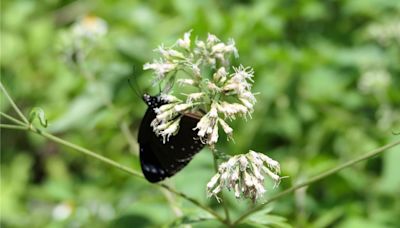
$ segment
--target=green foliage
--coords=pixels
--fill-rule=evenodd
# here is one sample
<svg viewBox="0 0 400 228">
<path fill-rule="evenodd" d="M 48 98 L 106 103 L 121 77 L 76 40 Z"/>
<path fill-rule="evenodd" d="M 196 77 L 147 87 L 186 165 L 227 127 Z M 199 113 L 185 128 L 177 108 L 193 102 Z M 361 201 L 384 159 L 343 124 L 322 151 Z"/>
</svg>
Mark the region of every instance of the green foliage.
<svg viewBox="0 0 400 228">
<path fill-rule="evenodd" d="M 321 1 L 314 0 L 280 1 L 249 0 L 199 1 L 174 0 L 168 1 L 76 1 L 46 0 L 41 1 L 7 0 L 1 3 L 1 47 L 0 51 L 1 81 L 27 116 L 36 105 L 46 111 L 46 119 L 38 108 L 32 113 L 43 127 L 47 117 L 50 124 L 46 130 L 74 143 L 90 149 L 136 170 L 140 170 L 136 138 L 138 126 L 146 107 L 130 88 L 127 80 L 137 81 L 139 89 L 155 95 L 160 90 L 151 86 L 151 74 L 142 70 L 143 64 L 157 56 L 152 50 L 162 43 L 170 45 L 185 32 L 193 28 L 193 36 L 205 38 L 209 31 L 224 40 L 235 38 L 242 64 L 254 67 L 255 81 L 253 92 L 259 92 L 252 120 L 233 122 L 235 144 L 221 142 L 216 147 L 232 155 L 245 152 L 250 148 L 264 153 L 281 163 L 283 175 L 290 177 L 283 180 L 278 191 L 396 138 L 391 132 L 400 130 L 400 16 L 400 3 L 394 0 L 366 1 L 343 0 Z M 73 226 L 96 227 L 154 227 L 191 224 L 195 227 L 214 227 L 220 225 L 197 207 L 175 196 L 169 200 L 159 188 L 49 141 L 39 136 L 9 129 L 1 129 L 1 187 L 0 192 L 1 212 L 0 225 L 6 227 L 58 227 Z M 251 217 L 240 225 L 247 227 L 255 223 L 284 228 L 288 224 L 297 227 L 398 227 L 400 208 L 399 150 L 397 146 L 381 156 L 352 167 L 274 203 L 273 213 L 265 213 L 256 218 Z M 167 183 L 222 213 L 224 209 L 215 200 L 206 198 L 205 185 L 213 174 L 211 151 L 203 150 L 187 167 Z M 89 13 L 106 21 L 108 31 L 104 36 L 77 44 L 78 40 L 70 37 L 74 23 Z M 225 193 L 226 201 L 234 219 L 251 206 L 251 202 L 235 200 L 233 194 Z M 2 93 L 0 110 L 17 117 Z M 180 208 L 184 218 L 171 208 Z"/>
</svg>

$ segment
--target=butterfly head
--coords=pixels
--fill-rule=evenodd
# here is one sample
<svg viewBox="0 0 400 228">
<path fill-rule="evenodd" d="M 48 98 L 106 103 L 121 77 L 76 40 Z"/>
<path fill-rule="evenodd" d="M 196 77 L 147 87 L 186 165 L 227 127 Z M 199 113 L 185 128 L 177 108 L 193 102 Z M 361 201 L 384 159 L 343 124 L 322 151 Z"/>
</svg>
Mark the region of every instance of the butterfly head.
<svg viewBox="0 0 400 228">
<path fill-rule="evenodd" d="M 148 107 L 155 108 L 159 107 L 164 104 L 167 103 L 163 101 L 160 96 L 152 96 L 146 93 L 142 96 L 143 101 L 147 104 Z"/>
</svg>

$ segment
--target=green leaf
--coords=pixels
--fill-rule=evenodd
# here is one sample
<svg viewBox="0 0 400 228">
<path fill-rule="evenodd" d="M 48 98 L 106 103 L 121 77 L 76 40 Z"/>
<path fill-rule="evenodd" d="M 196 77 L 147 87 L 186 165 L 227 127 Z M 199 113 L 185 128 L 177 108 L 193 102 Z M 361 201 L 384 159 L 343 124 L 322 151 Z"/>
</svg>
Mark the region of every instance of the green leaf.
<svg viewBox="0 0 400 228">
<path fill-rule="evenodd" d="M 278 227 L 285 228 L 292 227 L 291 225 L 287 223 L 287 219 L 284 217 L 268 214 L 272 211 L 272 207 L 271 206 L 251 215 L 246 221 L 245 219 L 244 224 L 248 225 L 246 224 L 258 225 L 254 227 L 266 227 L 264 226 L 271 227 Z"/>
<path fill-rule="evenodd" d="M 191 215 L 186 215 L 181 217 L 180 217 L 173 221 L 168 227 L 181 227 L 181 225 L 186 225 L 200 223 L 207 221 L 218 221 L 212 217 L 203 217 Z"/>
<path fill-rule="evenodd" d="M 41 126 L 46 128 L 48 126 L 48 122 L 44 111 L 43 109 L 38 107 L 34 107 L 31 111 L 29 115 L 29 123 L 33 123 L 33 122 L 36 118 L 39 122 Z"/>
<path fill-rule="evenodd" d="M 263 225 L 275 227 L 288 228 L 292 227 L 291 225 L 287 223 L 287 219 L 283 217 L 276 215 L 264 215 L 264 217 L 260 217 L 257 219 L 252 219 L 254 218 L 249 219 L 250 221 Z"/>
</svg>

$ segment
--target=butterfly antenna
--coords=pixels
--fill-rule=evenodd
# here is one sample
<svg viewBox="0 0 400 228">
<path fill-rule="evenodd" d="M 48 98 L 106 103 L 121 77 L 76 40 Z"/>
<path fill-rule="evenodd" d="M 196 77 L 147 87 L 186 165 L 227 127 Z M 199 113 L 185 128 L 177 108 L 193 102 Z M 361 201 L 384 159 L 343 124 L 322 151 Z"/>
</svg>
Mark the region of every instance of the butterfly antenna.
<svg viewBox="0 0 400 228">
<path fill-rule="evenodd" d="M 134 90 L 134 94 L 141 99 L 142 98 L 140 93 L 139 93 L 137 88 L 135 88 L 131 80 L 132 79 L 128 79 L 128 81 L 129 85 L 132 90 L 133 92 Z"/>
<path fill-rule="evenodd" d="M 131 79 L 132 78 L 128 79 L 128 82 L 131 88 L 134 92 L 137 97 L 141 99 L 142 99 L 142 97 L 143 93 L 138 89 L 140 88 L 137 82 L 137 77 L 134 77 L 134 75 L 131 75 L 133 76 L 131 77 L 135 79 L 134 82 L 133 84 Z"/>
</svg>

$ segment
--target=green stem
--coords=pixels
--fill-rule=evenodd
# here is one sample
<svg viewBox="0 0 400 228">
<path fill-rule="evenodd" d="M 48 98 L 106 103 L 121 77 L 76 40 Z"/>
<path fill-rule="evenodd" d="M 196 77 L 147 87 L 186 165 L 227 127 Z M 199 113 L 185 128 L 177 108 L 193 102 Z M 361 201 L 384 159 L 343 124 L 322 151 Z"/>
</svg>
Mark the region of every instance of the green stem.
<svg viewBox="0 0 400 228">
<path fill-rule="evenodd" d="M 158 185 L 161 187 L 162 187 L 175 194 L 182 197 L 206 211 L 213 215 L 213 216 L 221 222 L 227 225 L 228 225 L 227 221 L 218 214 L 215 211 L 208 207 L 203 205 L 198 201 L 196 199 L 192 198 L 181 192 L 179 192 L 174 189 L 163 183 L 162 183 Z"/>
<path fill-rule="evenodd" d="M 13 117 L 6 114 L 2 112 L 0 112 L 0 115 L 9 120 L 19 125 L 25 126 L 24 125 L 26 124 L 20 121 L 21 120 L 16 119 Z"/>
<path fill-rule="evenodd" d="M 400 144 L 400 140 L 399 140 L 376 149 L 369 152 L 359 157 L 352 160 L 346 162 L 338 166 L 333 168 L 313 177 L 306 181 L 300 184 L 296 185 L 277 194 L 269 199 L 265 202 L 249 210 L 240 216 L 232 225 L 236 225 L 252 214 L 262 209 L 267 205 L 272 202 L 285 196 L 303 187 L 307 186 L 324 178 L 340 171 L 359 162 L 366 160 L 381 153 L 386 150 L 396 146 Z"/>
<path fill-rule="evenodd" d="M 29 124 L 29 122 L 25 116 L 23 115 L 21 111 L 14 102 L 6 90 L 1 82 L 0 83 L 0 88 L 1 90 L 4 94 L 14 109 L 23 121 L 27 124 Z"/>
<path fill-rule="evenodd" d="M 105 163 L 121 170 L 130 174 L 134 176 L 141 177 L 143 178 L 143 175 L 136 171 L 125 166 L 121 165 L 121 164 L 103 156 L 99 155 L 99 154 L 82 147 L 78 145 L 74 144 L 50 134 L 33 127 L 30 127 L 29 130 L 59 144 L 72 148 L 78 151 L 91 157 L 99 160 Z"/>
<path fill-rule="evenodd" d="M 227 224 L 230 228 L 231 224 L 231 223 L 229 211 L 228 207 L 224 199 L 224 196 L 222 191 L 221 191 L 219 196 L 221 199 L 222 204 L 224 209 L 225 217 L 225 224 Z M 212 149 L 211 148 L 213 156 L 214 168 L 215 172 L 218 172 L 218 163 L 216 153 L 216 148 Z"/>
<path fill-rule="evenodd" d="M 21 130 L 27 130 L 28 128 L 24 126 L 15 125 L 7 124 L 0 124 L 0 128 L 10 129 Z"/>
</svg>

